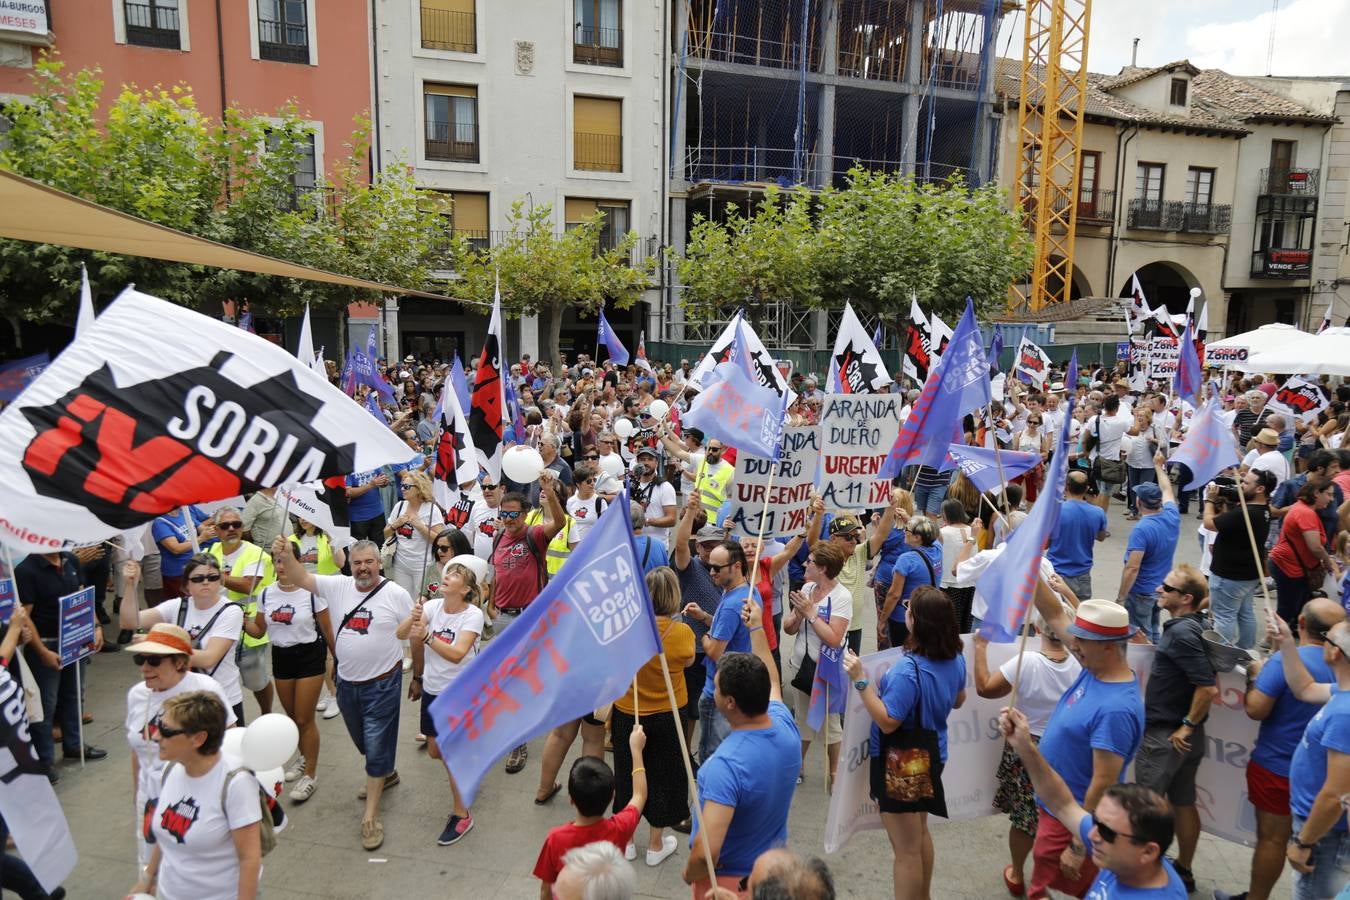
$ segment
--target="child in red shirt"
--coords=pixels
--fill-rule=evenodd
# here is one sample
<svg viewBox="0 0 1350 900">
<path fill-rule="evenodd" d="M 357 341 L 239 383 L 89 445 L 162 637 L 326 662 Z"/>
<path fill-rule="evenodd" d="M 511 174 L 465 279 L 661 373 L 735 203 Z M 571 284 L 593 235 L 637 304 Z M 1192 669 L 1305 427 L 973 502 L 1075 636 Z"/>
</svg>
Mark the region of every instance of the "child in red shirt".
<svg viewBox="0 0 1350 900">
<path fill-rule="evenodd" d="M 603 816 L 614 798 L 615 782 L 613 771 L 603 759 L 583 756 L 577 759 L 570 770 L 568 784 L 569 799 L 578 812 L 573 821 L 550 830 L 541 849 L 533 874 L 541 880 L 540 898 L 550 900 L 553 885 L 564 866 L 563 857 L 569 850 L 599 841 L 609 841 L 622 852 L 632 839 L 639 822 L 648 792 L 642 753 L 646 740 L 642 726 L 635 723 L 629 740 L 634 766 L 632 774 L 632 797 L 627 806 L 611 817 Z"/>
</svg>

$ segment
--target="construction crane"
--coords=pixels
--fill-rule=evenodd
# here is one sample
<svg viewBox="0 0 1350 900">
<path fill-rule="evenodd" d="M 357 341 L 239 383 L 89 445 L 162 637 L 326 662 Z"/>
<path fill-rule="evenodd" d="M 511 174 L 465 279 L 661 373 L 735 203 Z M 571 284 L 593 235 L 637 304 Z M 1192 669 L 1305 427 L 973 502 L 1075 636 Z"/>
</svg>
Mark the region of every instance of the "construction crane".
<svg viewBox="0 0 1350 900">
<path fill-rule="evenodd" d="M 1035 313 L 1050 304 L 1068 302 L 1071 295 L 1083 125 L 1087 83 L 1087 56 L 1091 0 L 1027 0 L 1018 115 L 1019 150 L 1015 179 L 1015 197 L 1032 230 L 1036 250 L 1031 277 L 1025 288 L 1019 287 L 1021 305 Z"/>
</svg>

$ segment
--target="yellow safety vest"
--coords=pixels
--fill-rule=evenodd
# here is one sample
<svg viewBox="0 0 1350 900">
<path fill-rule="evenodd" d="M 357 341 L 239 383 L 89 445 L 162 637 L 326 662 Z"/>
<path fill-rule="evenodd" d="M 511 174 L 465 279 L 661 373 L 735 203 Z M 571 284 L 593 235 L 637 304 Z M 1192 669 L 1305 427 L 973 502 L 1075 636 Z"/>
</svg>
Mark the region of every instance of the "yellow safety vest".
<svg viewBox="0 0 1350 900">
<path fill-rule="evenodd" d="M 730 482 L 734 473 L 733 467 L 720 461 L 717 470 L 711 470 L 705 458 L 697 469 L 695 481 L 705 512 L 712 513 L 719 509 L 726 500 Z"/>
<path fill-rule="evenodd" d="M 545 569 L 550 579 L 558 573 L 569 556 L 571 551 L 570 541 L 570 530 L 573 520 L 571 516 L 565 516 L 563 527 L 558 532 L 550 541 L 546 549 Z M 526 527 L 543 524 L 543 510 L 535 509 L 526 515 Z"/>
<path fill-rule="evenodd" d="M 270 554 L 263 552 L 261 548 L 249 542 L 242 542 L 241 551 L 236 558 L 230 573 L 237 577 L 250 577 L 256 572 L 262 578 L 257 590 L 260 597 L 261 590 L 275 582 L 275 573 Z M 227 594 L 230 601 L 240 603 L 244 608 L 245 618 L 254 617 L 258 611 L 257 601 L 250 599 L 249 595 L 227 589 Z M 269 643 L 267 634 L 260 638 L 254 638 L 245 631 L 242 635 L 244 647 L 254 647 Z M 222 545 L 218 542 L 206 549 L 215 559 L 224 571 L 224 553 Z M 258 564 L 261 556 L 261 565 Z"/>
</svg>

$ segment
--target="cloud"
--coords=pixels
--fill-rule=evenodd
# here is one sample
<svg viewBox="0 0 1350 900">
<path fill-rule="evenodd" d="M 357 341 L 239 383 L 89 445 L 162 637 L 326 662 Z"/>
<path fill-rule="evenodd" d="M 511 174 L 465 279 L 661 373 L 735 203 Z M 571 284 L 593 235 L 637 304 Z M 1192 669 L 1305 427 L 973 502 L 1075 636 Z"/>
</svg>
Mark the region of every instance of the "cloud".
<svg viewBox="0 0 1350 900">
<path fill-rule="evenodd" d="M 1350 33 L 1350 0 L 1295 0 L 1280 9 L 1276 20 L 1274 57 L 1271 71 L 1276 75 L 1345 75 L 1350 68 L 1344 57 L 1346 35 Z M 1220 68 L 1239 75 L 1266 75 L 1272 13 L 1268 10 L 1244 20 L 1196 25 L 1187 29 L 1185 35 L 1187 55 L 1200 68 Z"/>
</svg>

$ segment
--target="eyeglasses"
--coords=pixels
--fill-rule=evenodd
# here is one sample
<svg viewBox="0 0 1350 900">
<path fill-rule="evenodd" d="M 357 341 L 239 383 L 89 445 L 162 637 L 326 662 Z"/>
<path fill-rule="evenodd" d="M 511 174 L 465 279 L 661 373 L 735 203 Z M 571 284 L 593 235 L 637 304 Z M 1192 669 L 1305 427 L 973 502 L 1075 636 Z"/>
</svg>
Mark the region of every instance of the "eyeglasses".
<svg viewBox="0 0 1350 900">
<path fill-rule="evenodd" d="M 161 655 L 152 655 L 136 654 L 132 656 L 133 663 L 138 666 L 148 664 L 153 667 L 157 667 L 167 659 L 167 656 Z"/>
<path fill-rule="evenodd" d="M 1094 814 L 1091 817 L 1093 825 L 1097 830 L 1104 842 L 1112 845 L 1119 838 L 1126 838 L 1135 843 L 1145 843 L 1142 840 L 1134 835 L 1117 831 L 1106 825 Z"/>
<path fill-rule="evenodd" d="M 498 512 L 500 518 L 510 520 L 518 518 L 523 514 L 523 511 L 519 510 L 512 511 L 500 510 Z"/>
<path fill-rule="evenodd" d="M 187 580 L 192 583 L 197 584 L 212 582 L 219 582 L 221 579 L 221 575 L 217 573 L 218 574 L 198 575 L 190 576 Z"/>
<path fill-rule="evenodd" d="M 158 727 L 158 736 L 160 739 L 169 738 L 192 733 L 189 729 L 183 728 L 174 728 L 161 723 Z"/>
<path fill-rule="evenodd" d="M 709 563 L 707 567 L 710 573 L 715 574 L 719 573 L 721 570 L 730 568 L 731 564 L 715 564 Z"/>
<path fill-rule="evenodd" d="M 242 528 L 242 521 L 230 521 L 228 522 L 219 522 L 215 525 L 218 530 L 230 530 Z"/>
<path fill-rule="evenodd" d="M 710 447 L 706 448 L 708 453 L 718 453 L 722 452 L 723 448 L 721 447 Z"/>
<path fill-rule="evenodd" d="M 1187 592 L 1179 588 L 1164 582 L 1160 585 L 1163 591 L 1169 593 L 1174 593 L 1179 595 L 1187 593 Z"/>
</svg>

